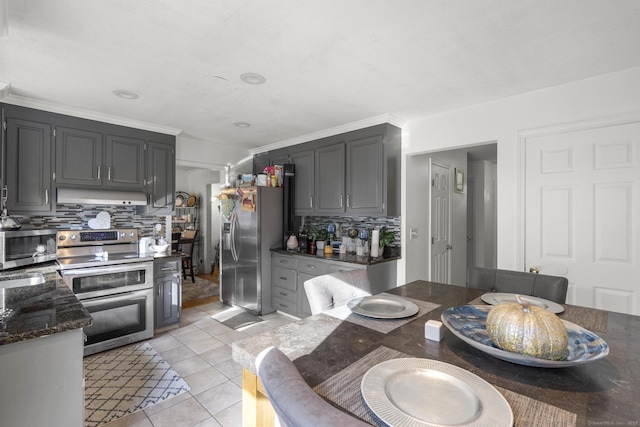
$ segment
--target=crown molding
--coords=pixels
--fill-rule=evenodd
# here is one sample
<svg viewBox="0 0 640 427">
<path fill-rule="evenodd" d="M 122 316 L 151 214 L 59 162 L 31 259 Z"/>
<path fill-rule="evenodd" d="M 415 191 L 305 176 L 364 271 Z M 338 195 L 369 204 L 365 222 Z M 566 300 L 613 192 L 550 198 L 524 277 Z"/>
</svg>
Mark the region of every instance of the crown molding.
<svg viewBox="0 0 640 427">
<path fill-rule="evenodd" d="M 176 136 L 182 133 L 182 129 L 168 127 L 121 117 L 104 114 L 79 108 L 70 107 L 46 101 L 38 100 L 9 93 L 2 97 L 2 102 L 24 107 L 37 109 L 55 113 L 67 115 L 134 128 Z"/>
<path fill-rule="evenodd" d="M 369 118 L 327 129 L 286 140 L 270 144 L 251 150 L 251 154 L 255 154 L 299 144 L 339 134 L 361 129 L 368 127 L 386 123 L 391 124 L 401 129 L 405 128 L 406 122 L 390 114 L 381 115 Z"/>
</svg>

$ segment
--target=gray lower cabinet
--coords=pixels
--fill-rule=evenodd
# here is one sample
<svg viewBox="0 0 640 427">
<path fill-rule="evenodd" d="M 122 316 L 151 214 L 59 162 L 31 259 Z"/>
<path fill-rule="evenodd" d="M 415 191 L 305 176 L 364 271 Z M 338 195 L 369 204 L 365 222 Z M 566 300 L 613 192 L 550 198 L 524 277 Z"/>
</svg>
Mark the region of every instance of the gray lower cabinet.
<svg viewBox="0 0 640 427">
<path fill-rule="evenodd" d="M 52 201 L 52 163 L 51 124 L 9 117 L 6 120 L 6 174 L 4 182 L 7 186 L 7 208 L 10 213 L 49 213 L 53 211 L 55 205 Z"/>
<path fill-rule="evenodd" d="M 181 313 L 181 288 L 182 284 L 181 261 L 181 257 L 168 257 L 154 260 L 154 286 L 155 316 L 155 329 L 158 329 L 179 324 Z"/>
<path fill-rule="evenodd" d="M 304 282 L 316 276 L 342 271 L 360 269 L 366 269 L 372 286 L 372 293 L 379 293 L 397 286 L 397 280 L 396 261 L 391 261 L 369 265 L 357 264 L 300 255 L 287 255 L 273 253 L 272 258 L 272 273 L 271 278 L 273 307 L 277 310 L 301 318 L 310 316 L 311 312 L 304 288 Z"/>
</svg>

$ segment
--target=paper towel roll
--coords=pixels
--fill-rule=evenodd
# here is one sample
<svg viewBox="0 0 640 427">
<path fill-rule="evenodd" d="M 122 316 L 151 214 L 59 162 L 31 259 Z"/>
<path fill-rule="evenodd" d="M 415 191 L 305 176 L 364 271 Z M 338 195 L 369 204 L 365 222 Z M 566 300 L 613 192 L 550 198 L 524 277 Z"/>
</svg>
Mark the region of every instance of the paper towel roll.
<svg viewBox="0 0 640 427">
<path fill-rule="evenodd" d="M 378 257 L 379 255 L 379 230 L 373 230 L 372 234 L 371 247 L 371 256 L 374 257 Z"/>
</svg>

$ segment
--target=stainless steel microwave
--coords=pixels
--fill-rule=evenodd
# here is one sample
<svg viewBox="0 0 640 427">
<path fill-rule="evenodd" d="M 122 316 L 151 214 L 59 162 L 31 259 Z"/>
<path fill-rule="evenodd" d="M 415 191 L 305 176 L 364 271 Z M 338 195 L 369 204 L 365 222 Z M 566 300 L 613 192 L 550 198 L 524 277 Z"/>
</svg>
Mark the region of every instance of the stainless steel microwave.
<svg viewBox="0 0 640 427">
<path fill-rule="evenodd" d="M 38 230 L 14 230 L 0 231 L 0 270 L 4 270 L 34 264 L 46 262 L 57 259 L 56 230 L 44 229 Z"/>
</svg>

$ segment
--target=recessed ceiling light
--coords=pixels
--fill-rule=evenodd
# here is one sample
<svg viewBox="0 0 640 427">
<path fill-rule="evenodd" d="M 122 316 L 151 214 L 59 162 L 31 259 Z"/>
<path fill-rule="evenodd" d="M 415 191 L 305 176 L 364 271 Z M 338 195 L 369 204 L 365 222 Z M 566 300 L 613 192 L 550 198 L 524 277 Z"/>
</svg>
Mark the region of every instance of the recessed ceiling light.
<svg viewBox="0 0 640 427">
<path fill-rule="evenodd" d="M 251 124 L 247 122 L 236 122 L 235 121 L 234 126 L 242 128 L 247 128 L 251 126 Z"/>
<path fill-rule="evenodd" d="M 255 73 L 243 73 L 240 77 L 243 82 L 250 84 L 257 85 L 265 83 L 266 81 L 265 77 L 259 74 Z"/>
<path fill-rule="evenodd" d="M 139 95 L 133 92 L 126 90 L 113 90 L 112 93 L 117 96 L 124 99 L 131 100 L 138 99 Z"/>
</svg>

